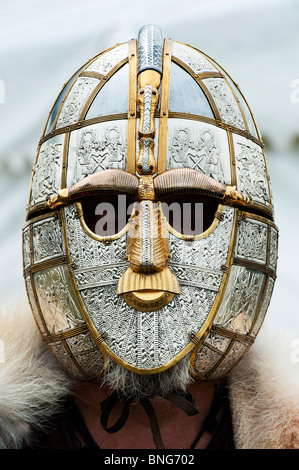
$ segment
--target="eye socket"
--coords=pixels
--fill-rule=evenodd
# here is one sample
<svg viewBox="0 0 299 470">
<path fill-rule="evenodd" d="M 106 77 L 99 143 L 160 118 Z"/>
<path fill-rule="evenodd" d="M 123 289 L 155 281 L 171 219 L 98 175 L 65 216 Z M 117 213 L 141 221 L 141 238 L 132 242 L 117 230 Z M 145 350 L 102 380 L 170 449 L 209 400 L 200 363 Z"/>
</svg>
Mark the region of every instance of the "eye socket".
<svg viewBox="0 0 299 470">
<path fill-rule="evenodd" d="M 161 204 L 163 213 L 169 225 L 177 232 L 185 236 L 194 236 L 199 235 L 207 230 L 213 222 L 218 206 L 219 202 L 216 198 L 209 196 L 193 194 L 178 194 L 164 198 Z M 85 223 L 89 230 L 99 237 L 109 237 L 114 236 L 121 232 L 127 224 L 131 215 L 135 201 L 124 194 L 107 194 L 88 196 L 80 200 Z"/>
<path fill-rule="evenodd" d="M 162 209 L 164 216 L 171 227 L 177 232 L 186 236 L 194 236 L 199 235 L 207 230 L 213 222 L 219 203 L 220 202 L 216 198 L 209 196 L 193 194 L 178 194 L 166 198 L 161 201 Z"/>
<path fill-rule="evenodd" d="M 91 196 L 86 197 L 80 201 L 82 206 L 84 220 L 89 230 L 90 230 L 99 237 L 106 237 L 113 236 L 122 231 L 127 224 L 133 209 L 134 201 L 123 194 L 105 194 L 101 195 Z"/>
</svg>

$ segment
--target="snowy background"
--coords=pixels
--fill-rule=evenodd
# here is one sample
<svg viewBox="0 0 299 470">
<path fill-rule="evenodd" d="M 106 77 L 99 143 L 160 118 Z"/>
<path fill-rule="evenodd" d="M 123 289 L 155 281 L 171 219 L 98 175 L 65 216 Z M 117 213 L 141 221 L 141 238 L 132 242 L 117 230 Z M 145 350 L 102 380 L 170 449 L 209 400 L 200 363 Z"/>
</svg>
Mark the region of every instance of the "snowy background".
<svg viewBox="0 0 299 470">
<path fill-rule="evenodd" d="M 299 176 L 299 0 L 292 0 L 188 0 L 140 1 L 108 0 L 0 0 L 0 211 L 1 215 L 0 236 L 0 294 L 2 304 L 24 301 L 25 291 L 22 274 L 21 231 L 25 218 L 31 172 L 37 147 L 49 110 L 65 82 L 87 60 L 110 46 L 136 37 L 141 26 L 152 22 L 162 28 L 166 37 L 190 44 L 205 52 L 225 68 L 240 86 L 252 109 L 265 142 L 275 206 L 275 220 L 280 230 L 278 277 L 266 321 L 280 331 L 287 331 L 299 339 L 299 308 L 298 304 L 299 280 L 298 216 Z"/>
</svg>

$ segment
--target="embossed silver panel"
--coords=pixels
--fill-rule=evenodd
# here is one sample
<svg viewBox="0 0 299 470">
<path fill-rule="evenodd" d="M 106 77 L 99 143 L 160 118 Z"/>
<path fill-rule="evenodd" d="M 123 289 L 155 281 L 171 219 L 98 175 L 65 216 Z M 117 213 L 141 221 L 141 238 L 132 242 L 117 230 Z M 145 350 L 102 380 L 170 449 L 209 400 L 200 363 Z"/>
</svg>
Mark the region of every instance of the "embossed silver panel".
<svg viewBox="0 0 299 470">
<path fill-rule="evenodd" d="M 201 376 L 205 377 L 216 363 L 221 359 L 222 353 L 207 346 L 203 344 L 198 351 L 195 358 L 194 362 L 194 366 L 195 372 Z"/>
<path fill-rule="evenodd" d="M 277 262 L 278 250 L 278 231 L 273 227 L 271 227 L 270 236 L 270 246 L 269 263 L 269 267 L 275 270 L 276 271 Z"/>
<path fill-rule="evenodd" d="M 252 326 L 252 323 L 258 310 L 264 291 L 267 274 L 244 267 L 232 265 L 228 282 L 224 296 L 213 324 L 238 333 L 247 334 Z"/>
<path fill-rule="evenodd" d="M 28 298 L 33 315 L 35 320 L 42 335 L 45 335 L 46 333 L 45 329 L 40 316 L 33 291 L 30 275 L 25 278 L 26 289 Z"/>
<path fill-rule="evenodd" d="M 256 336 L 258 333 L 264 320 L 265 316 L 269 306 L 273 291 L 274 287 L 275 281 L 272 277 L 269 277 L 269 279 L 264 298 L 259 314 L 258 318 L 253 328 L 252 333 L 253 336 Z"/>
<path fill-rule="evenodd" d="M 77 363 L 84 371 L 90 378 L 98 374 L 102 369 L 104 365 L 103 357 L 92 337 L 89 331 L 68 338 L 65 340 L 72 354 L 74 359 Z"/>
<path fill-rule="evenodd" d="M 44 317 L 49 333 L 52 334 L 63 332 L 75 327 L 83 323 L 83 319 L 66 264 L 54 267 L 45 269 L 33 274 L 34 282 L 40 307 Z"/>
<path fill-rule="evenodd" d="M 214 65 L 202 54 L 198 51 L 189 46 L 173 41 L 173 56 L 179 59 L 191 68 L 195 73 L 212 72 L 216 72 L 218 71 Z"/>
<path fill-rule="evenodd" d="M 228 74 L 227 74 L 225 70 L 221 69 L 221 72 L 225 75 L 226 79 L 229 83 L 235 94 L 242 108 L 247 124 L 249 133 L 256 138 L 259 138 L 255 122 L 254 121 L 253 115 L 240 90 L 239 89 Z"/>
<path fill-rule="evenodd" d="M 114 284 L 117 284 L 121 275 L 127 270 L 127 263 L 117 263 L 116 265 L 110 264 L 106 266 L 104 265 L 100 267 L 88 268 L 74 271 L 74 276 L 79 290 L 89 287 L 88 288 Z"/>
<path fill-rule="evenodd" d="M 197 352 L 194 362 L 194 367 L 196 372 L 203 377 L 208 376 L 209 379 L 216 379 L 225 376 L 236 364 L 249 347 L 237 341 L 233 342 L 232 348 L 228 351 L 228 348 L 231 344 L 232 340 L 224 337 L 218 336 L 218 340 L 216 344 L 218 348 L 214 346 L 215 343 L 214 338 L 212 333 L 210 333 L 207 339 Z M 228 352 L 226 356 L 222 359 L 224 354 L 227 350 Z M 210 339 L 212 335 L 213 340 Z M 215 370 L 211 372 L 213 368 Z"/>
<path fill-rule="evenodd" d="M 231 339 L 223 336 L 214 332 L 210 331 L 205 340 L 204 343 L 207 346 L 211 349 L 217 352 L 221 355 L 225 352 L 229 346 L 231 342 Z"/>
<path fill-rule="evenodd" d="M 129 51 L 128 47 L 128 43 L 124 43 L 109 50 L 101 55 L 92 62 L 85 70 L 88 72 L 95 72 L 99 74 L 104 75 L 108 74 L 111 70 L 114 67 L 120 62 L 128 56 Z"/>
<path fill-rule="evenodd" d="M 26 269 L 26 267 L 30 266 L 31 262 L 31 255 L 30 236 L 30 226 L 26 226 L 28 227 L 23 230 L 22 239 L 23 237 L 23 246 L 22 244 L 23 250 L 23 268 Z"/>
<path fill-rule="evenodd" d="M 76 207 L 74 203 L 64 209 L 65 214 L 67 235 L 71 260 L 75 265 L 74 273 L 80 285 L 83 286 L 96 282 L 96 286 L 101 280 L 105 286 L 108 273 L 108 268 L 111 268 L 111 278 L 116 279 L 118 274 L 113 269 L 116 264 L 119 270 L 119 278 L 123 272 L 123 268 L 128 268 L 129 264 L 124 261 L 126 250 L 126 234 L 112 242 L 108 245 L 92 238 L 83 230 L 79 219 L 75 217 Z M 87 273 L 84 268 L 94 268 Z M 100 275 L 98 268 L 103 269 Z"/>
<path fill-rule="evenodd" d="M 234 209 L 225 205 L 222 212 L 224 217 L 218 224 L 214 231 L 209 234 L 206 238 L 188 243 L 172 234 L 169 234 L 169 244 L 172 257 L 168 264 L 172 269 L 172 265 L 180 267 L 188 272 L 193 267 L 199 271 L 203 270 L 212 275 L 223 273 L 221 266 L 226 262 L 230 240 L 232 232 L 234 217 Z M 208 279 L 211 287 L 216 283 L 215 288 L 220 280 L 216 275 L 217 282 L 208 277 L 204 278 L 206 283 Z M 192 281 L 192 276 L 189 276 L 189 281 Z"/>
<path fill-rule="evenodd" d="M 77 77 L 84 67 L 83 65 L 69 80 L 65 85 L 62 90 L 57 99 L 49 116 L 46 128 L 44 134 L 45 135 L 46 135 L 52 131 L 55 123 L 55 121 L 61 105 L 69 89 Z"/>
<path fill-rule="evenodd" d="M 68 159 L 67 186 L 70 186 L 78 181 L 91 174 L 109 168 L 126 169 L 127 128 L 127 120 L 115 121 L 100 123 L 78 130 L 72 132 L 70 137 Z"/>
<path fill-rule="evenodd" d="M 268 226 L 267 224 L 253 219 L 248 218 L 245 220 L 241 220 L 238 228 L 236 245 L 235 250 L 235 257 L 242 259 L 248 260 L 259 263 L 265 265 L 267 256 L 267 246 Z"/>
<path fill-rule="evenodd" d="M 202 122 L 198 122 L 182 119 L 170 119 L 168 122 L 168 145 L 166 169 L 186 167 L 201 171 L 211 176 L 215 179 L 226 184 L 231 184 L 230 156 L 227 135 L 226 131 Z"/>
<path fill-rule="evenodd" d="M 104 366 L 104 362 L 103 357 L 101 353 L 98 348 L 97 349 L 80 354 L 76 354 L 75 359 L 78 364 L 84 371 L 88 378 L 94 378 L 101 373 Z"/>
<path fill-rule="evenodd" d="M 86 375 L 81 371 L 79 369 L 76 365 L 69 353 L 64 346 L 63 341 L 58 341 L 47 344 L 52 353 L 58 360 L 62 367 L 72 376 L 77 379 L 85 379 Z"/>
<path fill-rule="evenodd" d="M 30 206 L 43 202 L 45 202 L 46 198 L 58 192 L 61 186 L 61 174 L 63 150 L 65 135 L 58 135 L 44 142 L 41 146 L 37 159 L 32 180 L 32 186 L 30 202 Z"/>
<path fill-rule="evenodd" d="M 62 256 L 65 252 L 62 230 L 60 220 L 54 217 L 50 217 L 45 219 L 40 220 L 32 224 L 33 252 L 33 263 L 36 263 L 52 259 L 58 256 Z"/>
<path fill-rule="evenodd" d="M 76 123 L 79 119 L 81 113 L 86 102 L 94 88 L 99 84 L 99 80 L 89 77 L 78 77 L 72 86 L 63 104 L 55 127 L 56 129 Z"/>
<path fill-rule="evenodd" d="M 202 80 L 207 87 L 213 98 L 219 111 L 221 118 L 225 123 L 246 131 L 246 127 L 238 103 L 229 86 L 225 79 L 217 78 L 209 78 Z"/>
<path fill-rule="evenodd" d="M 236 164 L 237 186 L 238 191 L 247 196 L 252 196 L 253 201 L 261 204 L 267 207 L 270 207 L 270 199 L 267 174 L 264 156 L 261 147 L 243 136 L 233 134 Z"/>
<path fill-rule="evenodd" d="M 225 377 L 229 371 L 237 364 L 248 348 L 248 345 L 242 343 L 237 341 L 235 341 L 232 347 L 221 363 L 218 365 L 216 370 L 208 376 L 211 379 L 215 379 L 219 377 Z"/>
<path fill-rule="evenodd" d="M 136 367 L 151 369 L 162 365 L 184 349 L 189 343 L 188 333 L 195 330 L 199 330 L 206 319 L 215 299 L 216 293 L 207 290 L 203 293 L 201 289 L 182 286 L 182 294 L 173 300 L 161 310 L 153 312 L 141 312 L 135 310 L 127 304 L 121 296 L 116 296 L 115 286 L 107 286 L 103 288 L 97 288 L 81 290 L 81 294 L 88 313 L 99 333 L 105 332 L 107 336 L 106 343 L 121 359 Z"/>
</svg>

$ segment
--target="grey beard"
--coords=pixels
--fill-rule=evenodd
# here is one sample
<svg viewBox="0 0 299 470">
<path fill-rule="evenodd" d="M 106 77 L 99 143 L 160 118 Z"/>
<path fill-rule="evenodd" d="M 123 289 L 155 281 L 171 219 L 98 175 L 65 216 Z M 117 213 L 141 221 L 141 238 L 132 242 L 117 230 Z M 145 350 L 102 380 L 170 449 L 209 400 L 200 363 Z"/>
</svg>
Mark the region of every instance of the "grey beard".
<svg viewBox="0 0 299 470">
<path fill-rule="evenodd" d="M 169 369 L 163 372 L 151 375 L 139 375 L 127 370 L 115 362 L 111 359 L 109 359 L 104 375 L 101 379 L 101 385 L 107 386 L 112 391 L 117 391 L 127 398 L 131 397 L 142 398 L 152 398 L 160 396 L 163 397 L 174 391 L 185 392 L 187 387 L 193 380 L 190 370 L 189 354 L 178 363 Z"/>
</svg>

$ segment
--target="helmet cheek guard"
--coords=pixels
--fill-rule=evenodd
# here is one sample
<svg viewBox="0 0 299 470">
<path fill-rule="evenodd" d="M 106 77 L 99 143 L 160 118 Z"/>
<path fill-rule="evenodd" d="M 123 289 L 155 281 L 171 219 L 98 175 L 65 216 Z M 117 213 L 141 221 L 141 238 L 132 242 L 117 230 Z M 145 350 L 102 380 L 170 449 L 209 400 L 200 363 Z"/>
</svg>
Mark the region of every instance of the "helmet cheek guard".
<svg viewBox="0 0 299 470">
<path fill-rule="evenodd" d="M 33 171 L 26 220 L 23 230 L 23 264 L 27 293 L 33 314 L 43 339 L 62 366 L 77 379 L 88 380 L 103 374 L 108 356 L 125 368 L 137 374 L 154 374 L 167 370 L 189 353 L 192 373 L 202 379 L 215 379 L 226 375 L 239 361 L 255 340 L 268 308 L 276 277 L 278 230 L 274 222 L 271 191 L 264 147 L 253 115 L 238 87 L 229 76 L 214 60 L 193 47 L 164 38 L 159 27 L 148 25 L 141 29 L 137 39 L 111 48 L 87 62 L 65 85 L 51 110 L 39 144 Z"/>
</svg>

